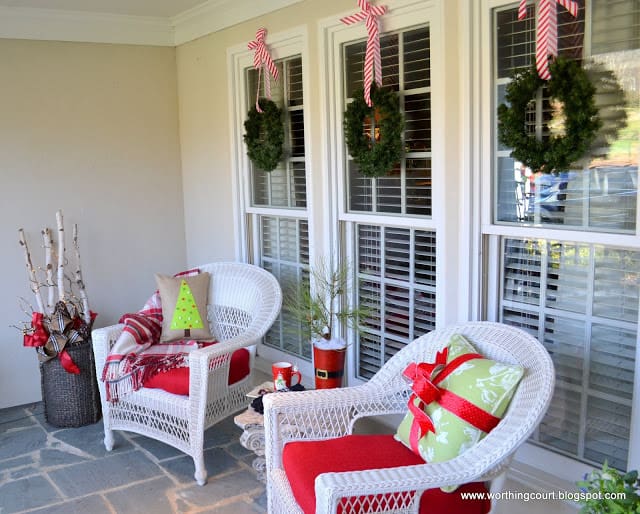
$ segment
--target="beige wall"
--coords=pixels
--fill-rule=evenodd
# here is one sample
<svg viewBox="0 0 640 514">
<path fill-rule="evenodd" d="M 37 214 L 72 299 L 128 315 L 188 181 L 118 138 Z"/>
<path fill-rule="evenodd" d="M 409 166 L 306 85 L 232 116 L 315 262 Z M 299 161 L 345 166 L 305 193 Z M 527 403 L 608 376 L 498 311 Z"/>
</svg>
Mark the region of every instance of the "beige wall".
<svg viewBox="0 0 640 514">
<path fill-rule="evenodd" d="M 40 229 L 55 224 L 55 210 L 63 208 L 68 231 L 73 223 L 78 222 L 85 279 L 93 308 L 98 313 L 97 326 L 114 323 L 122 313 L 138 309 L 154 289 L 153 271 L 176 272 L 186 264 L 182 188 L 179 153 L 175 48 L 5 40 L 0 40 L 0 114 L 0 268 L 3 272 L 0 300 L 0 408 L 40 399 L 40 382 L 35 351 L 22 347 L 20 334 L 9 325 L 26 318 L 15 302 L 20 295 L 32 301 L 16 230 L 22 226 L 30 238 L 34 258 L 41 258 Z"/>
</svg>

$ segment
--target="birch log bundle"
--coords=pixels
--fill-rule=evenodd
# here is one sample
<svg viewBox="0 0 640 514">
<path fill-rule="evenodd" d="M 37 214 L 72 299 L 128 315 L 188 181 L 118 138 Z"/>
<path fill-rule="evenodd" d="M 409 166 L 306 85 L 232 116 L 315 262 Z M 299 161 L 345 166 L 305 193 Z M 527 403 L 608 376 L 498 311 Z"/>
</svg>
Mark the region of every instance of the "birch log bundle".
<svg viewBox="0 0 640 514">
<path fill-rule="evenodd" d="M 18 229 L 19 242 L 24 251 L 26 268 L 30 287 L 35 297 L 36 309 L 45 316 L 51 316 L 54 312 L 56 303 L 61 302 L 65 303 L 70 313 L 78 315 L 87 324 L 91 323 L 91 314 L 88 297 L 82 275 L 77 223 L 73 225 L 74 269 L 73 278 L 65 273 L 69 261 L 66 256 L 64 223 L 62 211 L 58 210 L 56 215 L 57 241 L 55 241 L 52 230 L 47 227 L 41 231 L 44 253 L 44 266 L 35 266 L 23 228 Z"/>
</svg>

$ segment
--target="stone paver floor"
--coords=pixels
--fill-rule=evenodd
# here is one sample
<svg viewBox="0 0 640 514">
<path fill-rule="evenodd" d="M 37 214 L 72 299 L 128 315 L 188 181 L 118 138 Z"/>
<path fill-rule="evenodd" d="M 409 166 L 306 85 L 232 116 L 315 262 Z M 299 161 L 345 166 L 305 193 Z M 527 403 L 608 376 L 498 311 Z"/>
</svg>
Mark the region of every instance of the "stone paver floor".
<svg viewBox="0 0 640 514">
<path fill-rule="evenodd" d="M 205 459 L 209 477 L 206 486 L 198 487 L 193 478 L 193 463 L 190 458 L 169 446 L 148 438 L 125 432 L 116 432 L 116 442 L 112 453 L 104 449 L 102 422 L 78 428 L 59 429 L 46 423 L 41 402 L 0 410 L 0 514 L 20 513 L 73 514 L 118 514 L 231 513 L 238 514 L 266 512 L 265 487 L 257 478 L 251 464 L 255 456 L 239 444 L 240 429 L 234 425 L 232 416 L 205 432 Z"/>
</svg>

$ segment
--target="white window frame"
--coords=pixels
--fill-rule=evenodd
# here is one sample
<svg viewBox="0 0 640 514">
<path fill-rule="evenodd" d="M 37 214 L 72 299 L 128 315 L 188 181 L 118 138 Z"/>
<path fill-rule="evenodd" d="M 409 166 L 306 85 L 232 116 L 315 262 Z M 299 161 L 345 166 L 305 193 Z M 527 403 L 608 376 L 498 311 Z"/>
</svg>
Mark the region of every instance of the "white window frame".
<svg viewBox="0 0 640 514">
<path fill-rule="evenodd" d="M 382 33 L 404 30 L 427 24 L 430 29 L 432 161 L 432 217 L 400 216 L 347 212 L 346 190 L 345 149 L 342 129 L 343 119 L 343 66 L 342 45 L 366 38 L 364 23 L 348 26 L 339 21 L 340 17 L 354 12 L 352 10 L 318 22 L 321 54 L 321 75 L 334 78 L 325 82 L 322 90 L 322 125 L 328 127 L 326 138 L 323 142 L 322 167 L 331 171 L 326 184 L 327 198 L 333 198 L 330 207 L 331 222 L 324 237 L 333 242 L 332 251 L 336 257 L 347 248 L 346 258 L 353 262 L 354 251 L 349 242 L 354 240 L 352 230 L 355 223 L 412 228 L 436 232 L 436 327 L 470 318 L 470 289 L 469 270 L 470 254 L 464 254 L 469 247 L 471 227 L 463 221 L 470 218 L 470 204 L 456 201 L 455 206 L 446 202 L 457 195 L 448 195 L 446 191 L 463 191 L 461 198 L 468 198 L 467 185 L 460 176 L 459 142 L 456 137 L 444 138 L 448 127 L 455 133 L 460 119 L 447 119 L 445 104 L 459 105 L 460 100 L 454 87 L 452 94 L 446 90 L 446 70 L 453 70 L 458 74 L 459 62 L 445 62 L 444 36 L 456 41 L 455 27 L 447 37 L 444 29 L 452 22 L 445 17 L 446 8 L 457 9 L 451 2 L 445 7 L 445 0 L 390 0 L 385 2 L 389 10 L 382 18 Z M 355 377 L 355 345 L 351 344 L 347 356 L 348 362 L 347 379 L 350 386 L 363 382 Z M 347 342 L 354 343 L 353 334 L 347 334 Z M 447 259 L 447 255 L 455 255 L 457 259 Z"/>
<path fill-rule="evenodd" d="M 475 283 L 484 285 L 478 292 L 476 310 L 486 319 L 496 321 L 499 315 L 501 250 L 500 252 L 500 237 L 529 238 L 609 245 L 640 249 L 640 224 L 636 223 L 636 233 L 632 235 L 565 229 L 560 230 L 547 227 L 519 226 L 506 224 L 494 224 L 492 219 L 494 175 L 494 122 L 496 109 L 493 86 L 495 54 L 493 35 L 494 24 L 493 10 L 502 7 L 517 7 L 515 0 L 480 0 L 479 11 L 475 10 L 473 16 L 476 35 L 470 48 L 483 49 L 475 53 L 478 66 L 474 66 L 470 81 L 479 85 L 479 123 L 473 134 L 472 143 L 478 150 L 480 165 L 474 169 L 474 197 L 479 198 L 481 225 L 476 240 L 477 252 L 488 264 L 483 274 L 481 260 L 473 269 Z M 581 478 L 592 466 L 526 442 L 516 453 L 516 461 L 545 472 L 572 483 Z M 630 447 L 628 463 L 629 469 L 637 469 L 640 465 L 640 357 L 640 352 L 635 361 L 635 380 L 629 441 Z M 557 489 L 557 484 L 547 481 L 538 474 L 532 474 L 525 468 L 517 468 L 509 472 L 517 478 L 550 490 Z M 591 0 L 585 0 L 589 10 Z M 637 342 L 640 349 L 640 330 Z M 635 217 L 640 216 L 640 207 Z M 488 279 L 482 280 L 485 272 Z"/>
<path fill-rule="evenodd" d="M 246 69 L 253 66 L 253 51 L 248 51 L 246 42 L 227 49 L 227 65 L 228 77 L 231 163 L 233 171 L 232 191 L 234 202 L 234 226 L 236 237 L 235 253 L 237 261 L 257 263 L 259 258 L 259 227 L 252 232 L 247 217 L 253 215 L 306 219 L 308 223 L 309 239 L 309 261 L 315 260 L 313 238 L 314 230 L 312 174 L 312 141 L 309 128 L 312 122 L 309 105 L 310 92 L 308 35 L 306 26 L 299 26 L 286 31 L 274 33 L 268 32 L 267 43 L 272 59 L 277 60 L 300 55 L 302 59 L 303 103 L 303 112 L 305 123 L 305 150 L 306 208 L 287 208 L 252 206 L 251 168 L 243 139 L 244 131 L 244 123 L 247 113 L 247 93 Z M 268 361 L 292 361 L 298 365 L 303 377 L 313 377 L 313 370 L 310 363 L 285 352 L 266 345 L 261 342 L 258 346 L 258 354 Z"/>
</svg>

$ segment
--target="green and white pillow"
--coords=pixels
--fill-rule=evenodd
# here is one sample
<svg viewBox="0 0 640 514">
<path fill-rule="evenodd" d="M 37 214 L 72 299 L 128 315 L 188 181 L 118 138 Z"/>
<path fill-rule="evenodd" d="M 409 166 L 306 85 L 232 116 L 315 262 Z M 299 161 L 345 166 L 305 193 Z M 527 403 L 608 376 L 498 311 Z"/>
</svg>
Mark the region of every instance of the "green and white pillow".
<svg viewBox="0 0 640 514">
<path fill-rule="evenodd" d="M 478 358 L 464 362 L 442 381 L 438 385 L 441 389 L 445 389 L 463 398 L 496 417 L 502 418 L 523 375 L 524 369 L 520 366 L 500 363 L 489 359 Z M 442 407 L 435 401 L 427 405 L 424 410 L 433 422 L 435 432 L 428 432 L 418 442 L 419 455 L 428 463 L 446 461 L 461 454 L 482 439 L 487 434 Z M 452 335 L 448 345 L 447 363 L 464 354 L 477 353 L 473 346 L 461 335 Z M 411 449 L 410 432 L 414 417 L 409 410 L 397 430 L 395 438 Z M 417 407 L 421 403 L 415 400 Z"/>
</svg>

